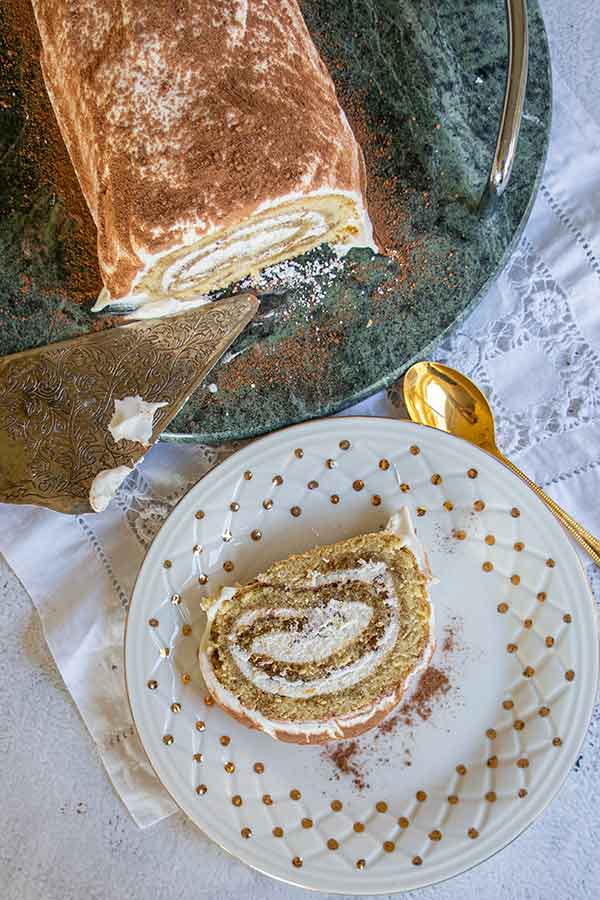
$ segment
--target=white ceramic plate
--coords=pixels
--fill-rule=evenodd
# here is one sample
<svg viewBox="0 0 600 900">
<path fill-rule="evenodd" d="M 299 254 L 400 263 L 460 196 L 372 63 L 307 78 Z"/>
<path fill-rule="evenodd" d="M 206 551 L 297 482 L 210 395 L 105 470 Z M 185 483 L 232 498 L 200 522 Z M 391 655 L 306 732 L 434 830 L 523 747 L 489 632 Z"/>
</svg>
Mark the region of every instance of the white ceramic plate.
<svg viewBox="0 0 600 900">
<path fill-rule="evenodd" d="M 156 538 L 141 569 L 130 609 L 126 640 L 126 672 L 133 715 L 147 754 L 161 781 L 179 805 L 202 830 L 238 858 L 272 876 L 306 887 L 346 893 L 389 893 L 430 884 L 459 873 L 490 856 L 517 836 L 549 803 L 574 762 L 589 722 L 596 689 L 598 661 L 597 627 L 592 596 L 578 559 L 559 525 L 531 491 L 489 455 L 455 438 L 409 423 L 373 418 L 338 418 L 302 424 L 256 441 L 213 470 L 180 502 Z M 410 507 L 439 583 L 432 588 L 438 646 L 433 665 L 447 674 L 449 690 L 429 704 L 423 720 L 415 709 L 392 727 L 371 731 L 360 739 L 349 761 L 356 771 L 343 774 L 323 748 L 279 744 L 266 735 L 247 730 L 206 700 L 195 654 L 205 621 L 198 599 L 221 585 L 246 581 L 275 560 L 318 544 L 380 528 L 403 502 Z"/>
</svg>

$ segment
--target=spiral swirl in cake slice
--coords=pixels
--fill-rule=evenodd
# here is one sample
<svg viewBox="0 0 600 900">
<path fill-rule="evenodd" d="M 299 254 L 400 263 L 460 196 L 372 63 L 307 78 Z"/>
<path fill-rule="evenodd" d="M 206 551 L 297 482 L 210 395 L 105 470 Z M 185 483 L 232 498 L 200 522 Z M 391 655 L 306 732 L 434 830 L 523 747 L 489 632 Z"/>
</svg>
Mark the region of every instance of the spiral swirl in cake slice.
<svg viewBox="0 0 600 900">
<path fill-rule="evenodd" d="M 406 509 L 392 519 L 386 531 L 358 536 L 277 562 L 252 582 L 240 588 L 226 588 L 208 602 L 208 621 L 199 653 L 201 671 L 209 691 L 220 706 L 248 727 L 261 729 L 280 740 L 309 743 L 353 737 L 374 726 L 399 702 L 413 673 L 427 665 L 434 647 L 432 611 L 427 589 L 429 569 L 413 531 Z"/>
</svg>

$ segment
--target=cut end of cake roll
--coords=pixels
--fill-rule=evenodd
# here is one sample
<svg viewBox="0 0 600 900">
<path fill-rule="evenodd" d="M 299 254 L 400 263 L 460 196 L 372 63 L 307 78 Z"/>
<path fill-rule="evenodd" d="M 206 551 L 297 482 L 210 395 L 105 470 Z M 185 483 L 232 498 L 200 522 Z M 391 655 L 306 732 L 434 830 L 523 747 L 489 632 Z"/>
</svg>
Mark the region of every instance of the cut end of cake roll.
<svg viewBox="0 0 600 900">
<path fill-rule="evenodd" d="M 144 270 L 139 273 L 130 292 L 123 298 L 114 298 L 104 289 L 93 309 L 98 311 L 108 306 L 136 307 L 160 303 L 165 297 L 178 302 L 181 310 L 189 303 L 197 304 L 198 298 L 238 283 L 268 267 L 303 254 L 322 244 L 330 244 L 339 255 L 344 255 L 353 247 L 367 247 L 377 252 L 372 227 L 362 195 L 357 192 L 321 189 L 307 194 L 294 194 L 274 202 L 265 202 L 246 218 L 202 236 L 184 240 L 177 248 L 155 256 L 146 256 Z"/>
<path fill-rule="evenodd" d="M 262 730 L 279 740 L 300 743 L 314 743 L 355 737 L 379 723 L 400 701 L 414 675 L 428 664 L 434 649 L 433 613 L 428 594 L 429 566 L 416 536 L 407 510 L 403 509 L 382 532 L 362 535 L 279 561 L 252 582 L 239 588 L 226 588 L 207 602 L 208 620 L 199 652 L 200 667 L 208 690 L 224 710 L 249 727 Z"/>
</svg>

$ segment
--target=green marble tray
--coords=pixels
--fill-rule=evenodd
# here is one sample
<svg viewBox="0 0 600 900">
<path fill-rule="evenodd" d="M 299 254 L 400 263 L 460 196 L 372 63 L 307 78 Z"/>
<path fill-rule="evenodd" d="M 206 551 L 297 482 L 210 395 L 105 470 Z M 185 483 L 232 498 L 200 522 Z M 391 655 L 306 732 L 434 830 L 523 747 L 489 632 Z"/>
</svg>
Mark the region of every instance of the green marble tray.
<svg viewBox="0 0 600 900">
<path fill-rule="evenodd" d="M 302 5 L 308 25 L 344 97 L 352 97 L 367 131 L 374 139 L 369 164 L 401 213 L 393 224 L 401 251 L 395 260 L 354 249 L 338 267 L 327 249 L 313 251 L 294 265 L 293 288 L 273 279 L 261 295 L 261 312 L 171 424 L 167 439 L 215 442 L 248 437 L 312 417 L 326 415 L 364 398 L 395 380 L 415 359 L 430 352 L 444 332 L 470 311 L 506 261 L 528 217 L 544 161 L 550 121 L 551 85 L 548 45 L 538 4 L 530 1 L 530 62 L 524 120 L 510 185 L 493 217 L 482 221 L 476 210 L 493 153 L 503 99 L 506 68 L 506 26 L 503 0 L 306 0 Z M 60 197 L 44 184 L 23 192 L 19 142 L 27 111 L 25 102 L 0 103 L 0 157 L 5 162 L 0 180 L 0 353 L 9 353 L 90 330 L 108 322 L 90 312 L 91 302 L 73 298 L 65 287 L 64 270 L 77 228 Z"/>
</svg>

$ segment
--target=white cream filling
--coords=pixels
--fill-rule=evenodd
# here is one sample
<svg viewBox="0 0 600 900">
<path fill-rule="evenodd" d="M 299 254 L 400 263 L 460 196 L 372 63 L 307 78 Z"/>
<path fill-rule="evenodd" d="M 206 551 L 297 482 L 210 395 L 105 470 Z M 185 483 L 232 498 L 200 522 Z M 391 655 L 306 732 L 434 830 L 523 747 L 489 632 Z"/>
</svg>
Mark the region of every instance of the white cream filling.
<svg viewBox="0 0 600 900">
<path fill-rule="evenodd" d="M 107 427 L 116 443 L 122 440 L 128 440 L 148 445 L 152 436 L 154 415 L 157 410 L 168 405 L 167 402 L 147 402 L 140 395 L 136 395 L 114 400 L 114 413 Z"/>
<path fill-rule="evenodd" d="M 252 641 L 250 654 L 260 654 L 281 662 L 296 663 L 316 662 L 325 659 L 355 639 L 368 625 L 372 616 L 372 610 L 369 605 L 361 602 L 348 602 L 332 599 L 325 606 L 309 609 L 304 611 L 292 608 L 283 608 L 272 610 L 253 610 L 241 615 L 237 621 L 230 640 L 234 643 L 237 639 L 240 629 L 261 619 L 303 619 L 302 625 L 297 631 L 273 631 L 257 637 Z"/>
</svg>

